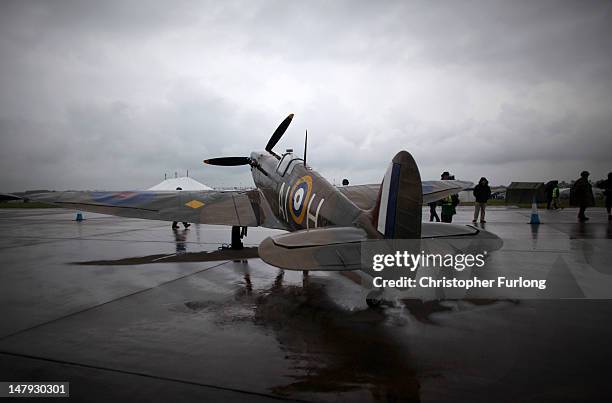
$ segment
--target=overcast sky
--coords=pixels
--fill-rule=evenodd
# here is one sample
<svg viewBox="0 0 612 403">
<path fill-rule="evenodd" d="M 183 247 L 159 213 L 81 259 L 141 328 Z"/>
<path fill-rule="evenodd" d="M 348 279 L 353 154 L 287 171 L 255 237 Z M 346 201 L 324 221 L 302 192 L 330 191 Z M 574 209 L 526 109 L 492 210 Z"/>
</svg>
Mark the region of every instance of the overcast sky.
<svg viewBox="0 0 612 403">
<path fill-rule="evenodd" d="M 30 189 L 146 189 L 178 170 L 212 186 L 252 185 L 249 169 L 204 166 L 201 161 L 208 157 L 244 155 L 264 147 L 271 133 L 289 112 L 297 115 L 277 149 L 292 147 L 302 153 L 304 130 L 309 129 L 309 163 L 336 183 L 346 176 L 353 183 L 379 182 L 392 156 L 402 148 L 414 154 L 424 179 L 438 179 L 442 170 L 449 170 L 459 179 L 475 180 L 486 175 L 492 184 L 507 184 L 513 180 L 573 179 L 586 168 L 596 180 L 612 169 L 612 2 L 586 1 L 360 1 L 210 1 L 0 1 L 0 192 Z"/>
</svg>

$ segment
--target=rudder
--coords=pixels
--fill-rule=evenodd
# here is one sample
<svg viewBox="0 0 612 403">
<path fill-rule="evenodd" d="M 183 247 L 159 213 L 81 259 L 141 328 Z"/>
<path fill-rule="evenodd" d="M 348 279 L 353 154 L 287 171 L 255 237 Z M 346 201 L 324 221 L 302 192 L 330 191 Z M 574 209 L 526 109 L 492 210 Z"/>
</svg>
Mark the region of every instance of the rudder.
<svg viewBox="0 0 612 403">
<path fill-rule="evenodd" d="M 421 179 L 417 164 L 411 154 L 406 151 L 399 151 L 392 160 L 385 174 L 379 193 L 377 203 L 372 213 L 373 223 L 379 232 L 387 239 L 413 239 L 421 237 L 422 204 L 423 200 Z"/>
</svg>

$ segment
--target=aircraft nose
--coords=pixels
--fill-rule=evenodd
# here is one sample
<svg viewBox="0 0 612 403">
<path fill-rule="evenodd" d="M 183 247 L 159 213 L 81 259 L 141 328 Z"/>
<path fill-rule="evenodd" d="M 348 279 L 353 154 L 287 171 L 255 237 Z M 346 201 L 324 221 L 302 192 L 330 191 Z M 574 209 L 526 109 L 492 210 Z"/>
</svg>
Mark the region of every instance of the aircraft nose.
<svg viewBox="0 0 612 403">
<path fill-rule="evenodd" d="M 255 151 L 250 153 L 250 158 L 255 161 L 259 164 L 262 165 L 265 163 L 266 159 L 266 154 L 265 154 L 262 152 Z"/>
</svg>

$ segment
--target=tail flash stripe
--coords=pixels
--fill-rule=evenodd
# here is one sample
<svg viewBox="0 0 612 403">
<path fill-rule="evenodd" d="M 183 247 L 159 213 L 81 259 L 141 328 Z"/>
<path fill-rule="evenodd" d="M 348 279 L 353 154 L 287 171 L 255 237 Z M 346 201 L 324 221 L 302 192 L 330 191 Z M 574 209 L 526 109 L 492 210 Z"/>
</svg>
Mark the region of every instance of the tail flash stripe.
<svg viewBox="0 0 612 403">
<path fill-rule="evenodd" d="M 386 210 L 386 216 L 385 233 L 384 231 L 385 238 L 393 238 L 395 233 L 396 213 L 397 207 L 397 203 L 399 187 L 400 171 L 401 165 L 393 163 L 390 178 L 388 193 L 388 202 Z"/>
<path fill-rule="evenodd" d="M 376 204 L 371 211 L 372 222 L 376 227 L 380 235 L 387 239 L 421 239 L 421 216 L 423 200 L 422 185 L 418 168 L 412 156 L 407 151 L 399 151 L 392 160 L 387 169 L 378 195 Z"/>
<path fill-rule="evenodd" d="M 380 201 L 378 215 L 377 229 L 381 234 L 385 235 L 386 218 L 389 192 L 389 188 L 391 180 L 391 176 L 392 168 L 393 164 L 390 164 L 384 176 L 381 188 Z"/>
</svg>

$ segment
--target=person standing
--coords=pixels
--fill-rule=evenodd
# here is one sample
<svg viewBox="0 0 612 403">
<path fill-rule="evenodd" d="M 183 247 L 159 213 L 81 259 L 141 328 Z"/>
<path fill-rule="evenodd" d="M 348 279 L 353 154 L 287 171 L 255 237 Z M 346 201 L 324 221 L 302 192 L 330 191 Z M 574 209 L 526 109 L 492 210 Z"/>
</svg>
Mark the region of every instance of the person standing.
<svg viewBox="0 0 612 403">
<path fill-rule="evenodd" d="M 578 219 L 583 222 L 589 220 L 589 219 L 585 214 L 587 207 L 594 206 L 594 198 L 591 185 L 588 179 L 589 175 L 589 171 L 583 171 L 580 178 L 573 184 L 571 195 L 573 195 L 572 205 L 575 205 L 579 207 Z"/>
<path fill-rule="evenodd" d="M 174 221 L 172 225 L 172 229 L 175 230 L 179 228 L 178 222 Z M 189 223 L 185 222 L 182 223 L 185 229 L 187 229 L 190 225 Z M 182 189 L 181 187 L 177 187 L 176 190 L 178 191 L 182 191 Z"/>
<path fill-rule="evenodd" d="M 556 210 L 560 208 L 559 203 L 560 189 L 557 181 L 556 180 L 552 191 L 552 207 L 555 211 Z"/>
<path fill-rule="evenodd" d="M 605 202 L 607 212 L 608 216 L 608 221 L 612 221 L 612 211 L 611 213 L 612 207 L 612 172 L 609 172 L 606 180 L 600 182 L 598 185 L 599 188 L 603 189 L 605 197 L 606 197 Z"/>
<path fill-rule="evenodd" d="M 436 222 L 440 222 L 440 219 L 436 211 L 437 203 L 438 202 L 431 202 L 430 204 L 429 202 L 430 214 L 430 222 L 434 222 L 434 218 Z"/>
<path fill-rule="evenodd" d="M 551 207 L 553 199 L 553 191 L 555 183 L 554 182 L 556 181 L 550 181 L 545 184 L 546 203 L 547 201 L 546 209 L 550 211 Z"/>
<path fill-rule="evenodd" d="M 478 184 L 474 188 L 473 192 L 475 199 L 475 209 L 473 223 L 476 223 L 480 213 L 480 223 L 486 223 L 485 218 L 485 213 L 486 205 L 491 196 L 491 190 L 488 184 L 488 180 L 484 177 L 481 177 Z"/>
<path fill-rule="evenodd" d="M 459 203 L 459 199 L 457 194 L 447 196 L 440 201 L 441 207 L 441 221 L 447 223 L 452 223 L 452 219 L 454 214 L 456 214 L 456 207 Z M 450 180 L 454 179 L 446 170 L 441 176 L 441 180 Z"/>
</svg>

